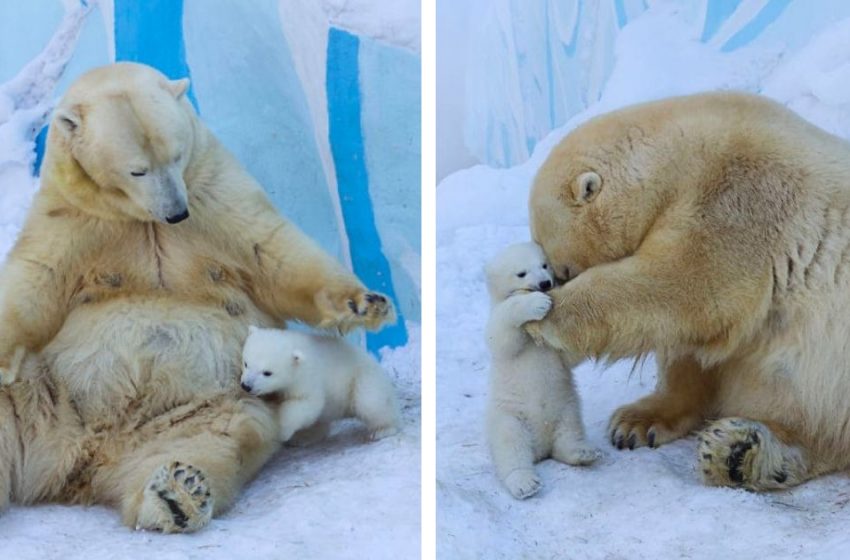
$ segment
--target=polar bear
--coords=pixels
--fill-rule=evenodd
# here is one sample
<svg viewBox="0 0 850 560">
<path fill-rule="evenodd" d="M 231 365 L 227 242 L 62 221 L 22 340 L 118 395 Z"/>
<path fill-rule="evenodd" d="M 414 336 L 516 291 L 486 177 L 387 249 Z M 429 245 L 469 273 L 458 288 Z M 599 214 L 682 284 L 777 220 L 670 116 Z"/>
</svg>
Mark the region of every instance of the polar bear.
<svg viewBox="0 0 850 560">
<path fill-rule="evenodd" d="M 152 67 L 122 63 L 92 70 L 73 83 L 53 114 L 39 188 L 19 237 L 0 275 L 0 379 L 17 382 L 0 389 L 0 508 L 10 503 L 55 502 L 114 505 L 128 526 L 172 532 L 196 531 L 229 505 L 241 488 L 279 447 L 278 426 L 271 407 L 239 389 L 241 347 L 249 325 L 274 326 L 292 319 L 343 332 L 358 327 L 376 329 L 395 318 L 392 305 L 385 296 L 372 292 L 276 211 L 262 190 L 200 121 L 186 98 L 187 80 L 170 81 Z"/>
<path fill-rule="evenodd" d="M 363 349 L 352 345 L 340 338 L 287 330 L 259 328 L 249 325 L 249 333 L 243 348 L 241 387 L 250 394 L 259 396 L 277 394 L 282 400 L 277 411 L 282 442 L 288 442 L 297 432 L 302 443 L 325 438 L 331 421 L 355 416 L 365 423 L 371 440 L 376 440 L 398 433 L 400 424 L 400 411 L 393 384 L 376 361 Z M 309 429 L 309 435 L 300 433 Z"/>
<path fill-rule="evenodd" d="M 553 287 L 554 277 L 541 248 L 536 243 L 519 243 L 503 249 L 486 267 L 487 284 L 492 306 L 486 330 L 487 341 L 491 354 L 491 374 L 487 416 L 487 431 L 491 453 L 498 477 L 515 498 L 522 499 L 532 496 L 540 490 L 541 482 L 534 468 L 534 463 L 549 457 L 570 465 L 588 465 L 598 458 L 600 452 L 586 442 L 581 416 L 579 398 L 573 381 L 570 358 L 552 348 L 537 346 L 522 328 L 523 323 L 541 320 L 552 306 L 552 300 L 544 292 Z"/>
<path fill-rule="evenodd" d="M 531 228 L 559 277 L 570 281 L 552 292 L 553 308 L 544 320 L 527 325 L 529 332 L 554 347 L 579 355 L 618 358 L 656 352 L 660 376 L 656 392 L 615 412 L 610 423 L 610 439 L 617 448 L 662 445 L 701 428 L 698 461 L 706 483 L 760 490 L 790 487 L 823 473 L 850 468 L 850 313 L 850 145 L 764 97 L 729 92 L 679 97 L 631 107 L 593 119 L 571 133 L 553 150 L 537 174 L 530 196 Z"/>
</svg>

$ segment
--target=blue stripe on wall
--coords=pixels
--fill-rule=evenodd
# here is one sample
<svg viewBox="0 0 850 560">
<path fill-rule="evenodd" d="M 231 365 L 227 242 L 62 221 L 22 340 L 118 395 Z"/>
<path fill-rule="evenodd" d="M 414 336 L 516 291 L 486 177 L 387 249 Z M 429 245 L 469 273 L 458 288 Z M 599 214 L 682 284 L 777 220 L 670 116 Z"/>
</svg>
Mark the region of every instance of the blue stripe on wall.
<svg viewBox="0 0 850 560">
<path fill-rule="evenodd" d="M 328 36 L 327 67 L 326 83 L 328 104 L 330 141 L 337 177 L 339 196 L 355 274 L 371 289 L 380 291 L 391 297 L 399 310 L 388 262 L 382 251 L 369 192 L 369 184 L 361 123 L 361 106 L 359 76 L 359 39 L 354 35 L 331 27 Z M 368 333 L 367 338 L 367 348 L 374 353 L 384 346 L 397 347 L 407 343 L 407 332 L 400 311 L 397 324 L 385 328 L 378 333 Z"/>
<path fill-rule="evenodd" d="M 701 41 L 705 42 L 715 35 L 723 23 L 737 8 L 742 0 L 709 0 L 707 4 L 706 13 L 703 32 L 702 31 Z"/>
<path fill-rule="evenodd" d="M 743 28 L 726 42 L 721 48 L 721 52 L 729 52 L 746 45 L 756 38 L 769 25 L 774 22 L 789 5 L 791 0 L 770 0 L 756 16 Z"/>
<path fill-rule="evenodd" d="M 116 61 L 130 61 L 143 63 L 155 67 L 171 79 L 190 77 L 190 72 L 186 60 L 182 26 L 183 0 L 114 0 L 114 17 Z M 191 84 L 188 96 L 197 111 L 198 107 Z"/>
</svg>

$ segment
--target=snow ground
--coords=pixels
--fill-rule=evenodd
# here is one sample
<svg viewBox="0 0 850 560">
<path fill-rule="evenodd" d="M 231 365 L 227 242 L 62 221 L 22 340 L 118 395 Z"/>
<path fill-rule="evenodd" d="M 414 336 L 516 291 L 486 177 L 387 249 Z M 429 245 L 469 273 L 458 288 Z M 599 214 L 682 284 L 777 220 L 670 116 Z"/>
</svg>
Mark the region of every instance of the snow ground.
<svg viewBox="0 0 850 560">
<path fill-rule="evenodd" d="M 198 534 L 166 536 L 147 532 L 134 532 L 124 527 L 115 511 L 101 507 L 84 508 L 53 505 L 14 507 L 0 514 L 0 558 L 7 560 L 48 560 L 52 559 L 119 560 L 151 557 L 165 560 L 250 558 L 255 559 L 301 558 L 380 559 L 416 558 L 420 549 L 420 349 L 418 325 L 409 322 L 410 344 L 382 355 L 382 365 L 394 380 L 403 405 L 403 433 L 376 443 L 364 443 L 364 431 L 353 422 L 339 423 L 329 439 L 305 449 L 283 449 L 244 490 L 232 509 Z M 41 128 L 54 103 L 54 88 L 71 54 L 81 24 L 89 7 L 70 6 L 61 27 L 44 51 L 8 83 L 0 84 L 0 261 L 6 256 L 21 228 L 38 181 L 31 176 L 35 133 Z"/>
<path fill-rule="evenodd" d="M 606 369 L 587 363 L 575 371 L 589 437 L 606 455 L 592 468 L 576 468 L 549 461 L 538 465 L 545 484 L 542 494 L 523 502 L 510 498 L 493 473 L 483 430 L 489 359 L 482 334 L 489 307 L 482 266 L 504 245 L 529 239 L 526 196 L 535 172 L 554 144 L 586 118 L 624 105 L 661 97 L 715 89 L 738 89 L 765 93 L 839 135 L 850 138 L 850 73 L 850 21 L 836 22 L 795 55 L 787 57 L 780 46 L 774 50 L 741 49 L 727 54 L 697 41 L 698 32 L 678 19 L 673 3 L 654 8 L 624 29 L 616 44 L 616 65 L 599 102 L 542 141 L 528 162 L 512 169 L 499 170 L 478 166 L 448 176 L 437 188 L 437 435 L 438 557 L 442 560 L 489 558 L 655 559 L 660 558 L 846 558 L 850 537 L 850 480 L 844 473 L 825 477 L 789 491 L 761 494 L 703 486 L 696 468 L 696 443 L 691 437 L 655 450 L 616 451 L 604 438 L 610 413 L 653 390 L 656 370 L 651 360 L 632 373 L 632 362 L 619 362 Z"/>
</svg>

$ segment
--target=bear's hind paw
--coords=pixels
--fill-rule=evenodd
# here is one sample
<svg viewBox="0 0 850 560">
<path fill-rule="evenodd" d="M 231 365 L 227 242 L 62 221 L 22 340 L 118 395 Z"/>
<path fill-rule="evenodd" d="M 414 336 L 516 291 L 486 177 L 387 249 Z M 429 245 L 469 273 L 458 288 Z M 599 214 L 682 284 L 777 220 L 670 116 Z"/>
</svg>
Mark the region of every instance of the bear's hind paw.
<svg viewBox="0 0 850 560">
<path fill-rule="evenodd" d="M 182 532 L 193 532 L 208 524 L 212 516 L 214 500 L 202 472 L 190 465 L 175 462 L 163 466 L 152 475 L 144 491 L 144 498 L 140 509 L 136 528 L 160 531 L 165 533 Z"/>
</svg>

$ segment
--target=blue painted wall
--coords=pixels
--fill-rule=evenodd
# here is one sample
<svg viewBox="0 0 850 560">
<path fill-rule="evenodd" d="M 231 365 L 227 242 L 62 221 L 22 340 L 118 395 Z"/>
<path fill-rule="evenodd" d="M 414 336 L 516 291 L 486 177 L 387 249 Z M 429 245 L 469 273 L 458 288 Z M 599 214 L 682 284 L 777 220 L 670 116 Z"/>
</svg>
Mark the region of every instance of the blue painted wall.
<svg viewBox="0 0 850 560">
<path fill-rule="evenodd" d="M 91 67 L 109 63 L 110 46 L 116 59 L 150 63 L 171 78 L 191 77 L 190 98 L 208 126 L 263 186 L 279 210 L 340 260 L 349 261 L 368 287 L 388 293 L 396 301 L 401 321 L 394 327 L 367 336 L 367 346 L 373 351 L 385 346 L 396 346 L 407 342 L 405 319 L 419 322 L 420 189 L 419 184 L 419 55 L 331 28 L 328 35 L 327 96 L 333 171 L 328 177 L 316 142 L 329 136 L 314 129 L 310 108 L 282 27 L 277 0 L 114 0 L 114 25 L 108 30 L 96 5 L 84 23 L 74 56 L 55 93 L 58 98 L 75 78 Z M 61 0 L 30 0 L 18 3 L 0 3 L 0 75 L 8 79 L 39 52 L 55 32 L 64 12 Z M 43 154 L 44 130 L 36 140 L 37 155 Z M 114 31 L 114 45 L 109 45 L 109 31 Z"/>
</svg>

